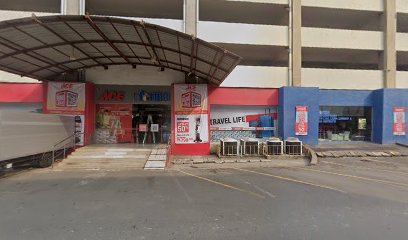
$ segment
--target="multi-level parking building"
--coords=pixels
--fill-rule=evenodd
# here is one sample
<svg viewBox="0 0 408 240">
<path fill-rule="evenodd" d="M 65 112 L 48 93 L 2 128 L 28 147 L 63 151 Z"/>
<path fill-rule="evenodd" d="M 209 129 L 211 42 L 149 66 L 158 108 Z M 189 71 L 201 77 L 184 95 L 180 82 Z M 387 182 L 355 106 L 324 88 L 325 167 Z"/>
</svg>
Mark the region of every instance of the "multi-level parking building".
<svg viewBox="0 0 408 240">
<path fill-rule="evenodd" d="M 141 20 L 177 30 L 213 43 L 242 57 L 242 61 L 227 78 L 210 96 L 212 139 L 222 136 L 235 136 L 260 134 L 242 130 L 232 131 L 236 126 L 217 120 L 229 117 L 256 115 L 272 115 L 272 132 L 260 136 L 278 135 L 283 138 L 296 135 L 296 107 L 306 106 L 308 110 L 308 132 L 298 138 L 315 145 L 319 140 L 326 141 L 372 141 L 380 143 L 407 141 L 406 128 L 402 123 L 404 133 L 395 129 L 397 112 L 408 107 L 408 1 L 402 0 L 168 0 L 117 0 L 113 1 L 87 0 L 39 0 L 35 1 L 19 0 L 10 1 L 0 0 L 0 20 L 31 16 L 34 12 L 37 16 L 65 14 L 72 15 L 108 16 Z M 131 69 L 125 66 L 111 66 L 107 72 L 97 68 L 86 69 L 83 81 L 97 84 L 150 86 L 148 90 L 166 91 L 160 88 L 185 80 L 182 73 L 171 71 L 160 72 L 146 68 Z M 1 82 L 30 80 L 6 73 L 1 73 Z M 105 85 L 103 91 L 114 89 Z"/>
</svg>

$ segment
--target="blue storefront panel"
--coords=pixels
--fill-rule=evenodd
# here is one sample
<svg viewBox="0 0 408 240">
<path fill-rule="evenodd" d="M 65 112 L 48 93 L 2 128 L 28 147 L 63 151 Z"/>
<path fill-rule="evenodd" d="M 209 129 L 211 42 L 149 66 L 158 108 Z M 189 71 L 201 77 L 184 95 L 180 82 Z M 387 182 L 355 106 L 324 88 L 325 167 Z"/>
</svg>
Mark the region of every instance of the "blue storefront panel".
<svg viewBox="0 0 408 240">
<path fill-rule="evenodd" d="M 403 136 L 397 136 L 393 134 L 393 114 L 394 108 L 399 107 L 408 109 L 408 89 L 381 89 L 372 91 L 368 90 L 323 90 L 318 88 L 296 87 L 283 87 L 279 89 L 279 136 L 285 139 L 289 137 L 297 137 L 305 143 L 313 145 L 318 144 L 319 130 L 319 108 L 323 106 L 330 107 L 330 106 L 345 107 L 370 107 L 372 112 L 372 141 L 383 144 L 400 142 L 407 143 L 408 141 L 407 133 Z M 309 110 L 308 115 L 308 121 L 309 127 L 307 136 L 296 136 L 295 131 L 295 113 L 296 106 L 307 106 Z"/>
</svg>

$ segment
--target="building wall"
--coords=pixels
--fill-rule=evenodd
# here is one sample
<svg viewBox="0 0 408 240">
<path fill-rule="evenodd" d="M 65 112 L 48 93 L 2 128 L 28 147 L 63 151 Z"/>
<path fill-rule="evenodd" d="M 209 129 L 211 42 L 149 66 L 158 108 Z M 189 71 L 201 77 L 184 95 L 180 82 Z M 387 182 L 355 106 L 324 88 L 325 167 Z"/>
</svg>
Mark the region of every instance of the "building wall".
<svg viewBox="0 0 408 240">
<path fill-rule="evenodd" d="M 374 112 L 375 119 L 379 122 L 375 125 L 374 132 L 377 136 L 374 136 L 374 141 L 378 143 L 385 144 L 389 144 L 397 142 L 404 143 L 408 143 L 408 130 L 407 128 L 405 136 L 397 136 L 393 135 L 393 111 L 395 107 L 402 107 L 408 110 L 408 90 L 404 89 L 383 89 L 375 91 L 376 100 L 375 98 L 376 110 L 378 112 Z"/>
<path fill-rule="evenodd" d="M 289 137 L 297 137 L 306 144 L 317 145 L 318 143 L 319 107 L 319 89 L 317 88 L 288 87 L 283 87 L 279 89 L 279 101 L 281 104 L 279 105 L 278 114 L 279 135 L 282 139 L 286 139 Z M 295 134 L 296 112 L 296 106 L 308 106 L 308 134 L 305 136 L 298 136 Z"/>
<path fill-rule="evenodd" d="M 322 88 L 319 92 L 319 106 L 373 106 L 373 91 L 361 90 L 362 91 L 339 90 L 322 90 Z"/>
<path fill-rule="evenodd" d="M 279 106 L 279 99 L 278 97 L 279 93 L 279 89 L 258 89 L 236 88 L 209 88 L 209 105 L 218 105 L 241 106 Z"/>
<path fill-rule="evenodd" d="M 395 89 L 384 89 L 386 72 L 384 62 L 386 37 L 383 19 L 385 9 L 384 0 L 325 0 L 302 0 L 301 28 L 292 30 L 289 6 L 293 5 L 291 0 L 225 0 L 213 1 L 197 0 L 197 13 L 187 18 L 183 8 L 182 0 L 174 0 L 163 2 L 163 6 L 151 7 L 149 1 L 137 0 L 125 0 L 100 3 L 94 0 L 85 0 L 85 8 L 92 15 L 116 16 L 154 23 L 178 30 L 187 32 L 186 23 L 193 28 L 189 33 L 219 45 L 244 57 L 243 61 L 220 86 L 228 88 L 237 88 L 238 95 L 243 96 L 249 92 L 240 88 L 268 88 L 253 100 L 246 98 L 234 98 L 230 100 L 222 96 L 223 101 L 237 103 L 235 100 L 248 104 L 270 103 L 268 96 L 275 96 L 269 88 L 279 89 L 279 123 L 280 135 L 284 138 L 294 135 L 295 106 L 309 106 L 309 135 L 299 137 L 307 143 L 316 144 L 318 127 L 318 107 L 324 105 L 343 106 L 372 106 L 374 110 L 374 141 L 381 143 L 405 141 L 403 137 L 392 136 L 390 125 L 392 108 L 398 106 L 406 107 L 408 82 L 408 2 L 404 0 L 396 0 L 396 10 L 397 26 L 395 32 L 397 68 Z M 138 66 L 136 70 L 125 66 L 111 66 L 105 71 L 100 68 L 86 69 L 86 81 L 97 84 L 144 85 L 169 86 L 174 83 L 184 82 L 184 74 L 167 69 L 163 72 L 151 67 Z M 15 9 L 12 1 L 8 5 L 0 6 L 0 20 L 5 20 L 31 16 L 32 12 L 39 16 L 61 13 L 50 5 L 51 1 L 43 1 L 37 4 L 27 3 L 23 9 Z M 293 87 L 293 45 L 299 41 L 301 51 L 299 59 L 301 64 L 300 88 Z M 11 74 L 0 72 L 0 82 L 34 82 L 36 81 Z M 66 12 L 78 12 L 80 8 L 71 1 Z M 15 87 L 18 91 L 19 102 L 30 101 L 23 98 L 25 90 Z M 0 102 L 14 99 L 7 93 Z M 135 3 L 138 8 L 134 12 L 129 10 Z M 213 91 L 215 95 L 229 89 Z M 292 39 L 299 35 L 301 39 Z M 292 31 L 298 31 L 295 36 Z"/>
<path fill-rule="evenodd" d="M 41 83 L 35 84 L 10 83 L 0 83 L 0 102 L 5 103 L 18 103 L 22 102 L 31 103 L 39 103 L 43 101 L 43 88 Z"/>
<path fill-rule="evenodd" d="M 284 104 L 279 104 L 279 125 L 280 135 L 284 140 L 288 137 L 297 137 L 308 144 L 314 145 L 318 144 L 319 106 L 367 106 L 372 107 L 372 111 L 373 117 L 372 121 L 373 131 L 373 141 L 382 144 L 389 144 L 399 142 L 404 143 L 408 142 L 408 132 L 403 136 L 393 136 L 393 111 L 395 107 L 400 107 L 408 109 L 408 89 L 382 89 L 370 91 L 348 90 L 324 90 L 316 88 L 283 87 L 279 91 L 279 102 Z M 296 106 L 309 106 L 309 131 L 307 136 L 295 136 L 295 110 Z"/>
<path fill-rule="evenodd" d="M 108 70 L 104 70 L 102 67 L 89 69 L 86 72 L 86 80 L 95 84 L 106 84 L 129 85 L 150 85 L 165 86 L 169 86 L 173 83 L 179 83 L 184 82 L 184 74 L 170 69 L 165 69 L 165 71 L 161 71 L 157 68 L 148 66 L 139 66 L 138 65 L 136 69 L 132 69 L 132 67 L 127 65 L 120 66 L 110 66 Z"/>
</svg>

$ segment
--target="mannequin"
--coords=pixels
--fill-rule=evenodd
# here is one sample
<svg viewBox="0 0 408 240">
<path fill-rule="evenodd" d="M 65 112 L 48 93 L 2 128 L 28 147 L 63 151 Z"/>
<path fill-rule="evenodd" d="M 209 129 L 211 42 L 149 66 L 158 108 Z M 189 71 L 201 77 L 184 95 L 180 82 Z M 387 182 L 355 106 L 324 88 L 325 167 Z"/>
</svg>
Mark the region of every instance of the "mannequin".
<svg viewBox="0 0 408 240">
<path fill-rule="evenodd" d="M 197 143 L 202 142 L 201 137 L 200 139 L 201 125 L 201 118 L 199 117 L 198 116 L 195 120 L 196 125 L 195 126 L 195 137 L 196 135 L 194 142 Z"/>
</svg>

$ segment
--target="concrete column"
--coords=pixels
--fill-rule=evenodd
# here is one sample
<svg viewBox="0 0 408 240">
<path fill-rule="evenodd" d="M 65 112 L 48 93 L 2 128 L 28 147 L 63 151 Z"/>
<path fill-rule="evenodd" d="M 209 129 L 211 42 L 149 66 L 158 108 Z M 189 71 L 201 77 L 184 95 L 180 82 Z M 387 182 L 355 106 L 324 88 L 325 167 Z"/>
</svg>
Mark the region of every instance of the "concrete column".
<svg viewBox="0 0 408 240">
<path fill-rule="evenodd" d="M 68 15 L 81 15 L 85 14 L 85 0 L 61 0 L 61 14 Z"/>
<path fill-rule="evenodd" d="M 302 41 L 301 37 L 302 25 L 302 7 L 301 0 L 291 0 L 292 5 L 291 9 L 292 25 L 291 32 L 292 30 L 292 40 L 291 44 L 292 60 L 292 86 L 302 86 L 301 81 L 302 59 Z"/>
<path fill-rule="evenodd" d="M 185 33 L 189 34 L 190 35 L 197 36 L 197 32 L 198 12 L 198 0 L 184 0 L 184 25 Z"/>
<path fill-rule="evenodd" d="M 384 59 L 383 57 L 384 65 L 384 88 L 396 88 L 396 72 L 397 60 L 396 43 L 397 19 L 396 4 L 396 0 L 384 0 L 384 4 L 385 8 L 383 29 L 384 33 Z"/>
</svg>

